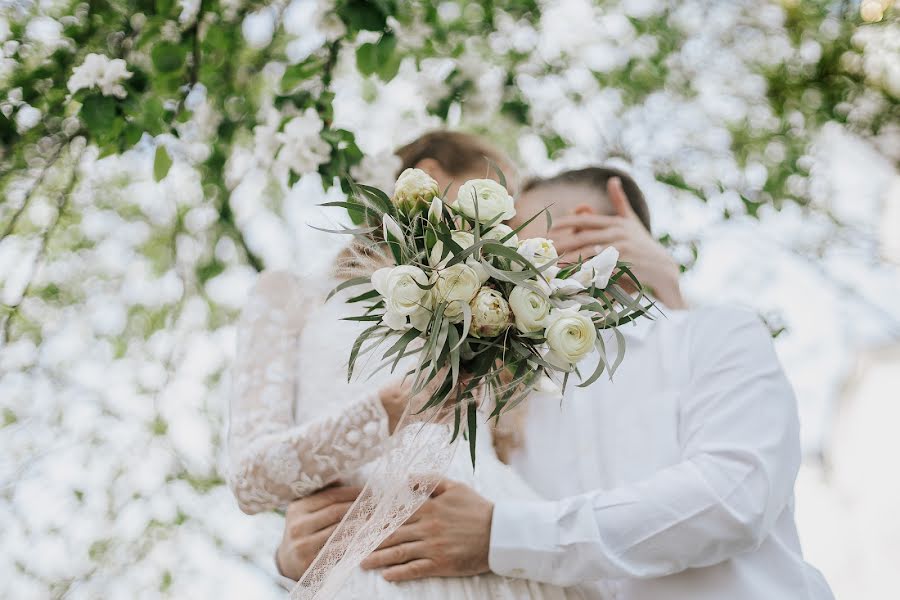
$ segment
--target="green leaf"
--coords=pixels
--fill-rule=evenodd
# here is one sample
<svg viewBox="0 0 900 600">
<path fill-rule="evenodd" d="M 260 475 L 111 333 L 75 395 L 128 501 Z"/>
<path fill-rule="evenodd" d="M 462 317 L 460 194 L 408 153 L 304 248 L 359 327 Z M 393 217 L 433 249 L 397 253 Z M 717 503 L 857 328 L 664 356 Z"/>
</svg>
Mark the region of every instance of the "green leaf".
<svg viewBox="0 0 900 600">
<path fill-rule="evenodd" d="M 326 59 L 322 57 L 311 57 L 297 64 L 290 65 L 286 68 L 281 80 L 281 88 L 286 92 L 292 91 L 295 88 L 303 81 L 320 73 L 326 64 Z"/>
<path fill-rule="evenodd" d="M 156 0 L 155 2 L 156 14 L 161 15 L 169 16 L 176 4 L 174 0 Z"/>
<path fill-rule="evenodd" d="M 420 331 L 414 328 L 411 328 L 404 333 L 385 353 L 381 358 L 387 358 L 398 352 L 403 351 L 411 341 L 421 335 Z"/>
<path fill-rule="evenodd" d="M 454 404 L 454 429 L 451 438 L 451 443 L 455 440 L 458 435 L 460 430 L 461 418 L 461 407 L 459 403 Z"/>
<path fill-rule="evenodd" d="M 360 30 L 381 31 L 387 26 L 387 17 L 392 15 L 395 9 L 392 2 L 385 1 L 355 0 L 344 0 L 336 5 L 337 14 L 347 26 L 350 34 L 354 34 Z"/>
<path fill-rule="evenodd" d="M 396 51 L 397 38 L 393 34 L 387 33 L 383 35 L 374 48 L 374 58 L 375 70 L 380 78 L 385 81 L 390 81 L 397 74 L 402 58 Z"/>
<path fill-rule="evenodd" d="M 169 171 L 173 163 L 172 159 L 170 158 L 164 145 L 161 144 L 157 146 L 155 154 L 153 168 L 154 178 L 156 182 L 158 182 L 165 178 Z"/>
<path fill-rule="evenodd" d="M 376 44 L 372 43 L 365 43 L 358 47 L 356 51 L 356 63 L 358 71 L 363 75 L 367 76 L 373 74 L 378 67 L 378 52 Z"/>
<path fill-rule="evenodd" d="M 577 387 L 587 387 L 596 381 L 607 367 L 605 356 L 605 348 L 602 341 L 598 335 L 597 341 L 594 343 L 599 355 L 598 364 L 594 371 L 587 380 L 582 381 Z"/>
<path fill-rule="evenodd" d="M 452 385 L 456 386 L 458 382 L 460 363 L 460 351 L 459 347 L 461 343 L 460 337 L 455 325 L 451 325 L 448 331 L 448 339 L 450 347 Z"/>
<path fill-rule="evenodd" d="M 170 42 L 162 42 L 155 45 L 151 51 L 151 59 L 156 69 L 161 73 L 171 73 L 180 69 L 184 65 L 186 52 L 185 49 L 178 45 Z"/>
<path fill-rule="evenodd" d="M 379 66 L 377 72 L 380 79 L 386 82 L 391 81 L 397 74 L 401 65 L 403 56 L 395 52 L 383 62 Z"/>
<path fill-rule="evenodd" d="M 489 166 L 495 173 L 498 177 L 499 183 L 505 188 L 507 188 L 507 181 L 504 173 L 497 163 L 489 157 L 485 157 L 489 165 Z"/>
<path fill-rule="evenodd" d="M 353 344 L 348 362 L 348 382 L 351 380 L 356 361 L 358 357 L 361 348 L 366 339 L 367 339 L 382 327 L 380 324 L 376 324 L 363 331 L 357 338 Z"/>
<path fill-rule="evenodd" d="M 331 291 L 326 298 L 326 302 L 336 294 L 345 289 L 364 284 L 370 283 L 370 277 L 355 277 L 342 282 Z"/>
<path fill-rule="evenodd" d="M 476 454 L 476 438 L 477 424 L 476 420 L 477 414 L 477 409 L 474 401 L 470 401 L 468 404 L 467 415 L 468 421 L 467 426 L 470 455 L 473 468 L 475 468 Z"/>
<path fill-rule="evenodd" d="M 116 102 L 114 98 L 97 94 L 86 97 L 80 110 L 80 115 L 84 121 L 87 128 L 91 134 L 97 137 L 102 138 L 106 137 L 106 134 L 111 131 L 111 126 L 116 117 Z"/>
</svg>

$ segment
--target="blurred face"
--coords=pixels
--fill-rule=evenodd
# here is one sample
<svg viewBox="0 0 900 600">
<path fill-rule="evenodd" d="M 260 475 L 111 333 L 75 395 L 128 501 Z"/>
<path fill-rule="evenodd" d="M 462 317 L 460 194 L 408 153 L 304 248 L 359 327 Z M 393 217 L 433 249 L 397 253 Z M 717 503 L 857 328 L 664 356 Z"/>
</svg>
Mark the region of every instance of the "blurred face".
<svg viewBox="0 0 900 600">
<path fill-rule="evenodd" d="M 614 211 L 605 194 L 593 187 L 581 184 L 558 183 L 554 184 L 541 185 L 520 194 L 516 201 L 516 215 L 508 222 L 509 226 L 515 228 L 546 208 L 553 218 L 570 215 L 587 214 L 602 214 L 613 215 Z M 548 236 L 546 217 L 542 215 L 527 225 L 518 235 L 519 239 Z M 550 237 L 555 242 L 561 241 L 555 238 L 565 233 L 555 230 Z"/>
<path fill-rule="evenodd" d="M 419 162 L 416 167 L 424 171 L 434 178 L 442 192 L 449 186 L 446 196 L 447 201 L 451 203 L 455 202 L 459 188 L 465 182 L 472 179 L 482 179 L 487 178 L 500 181 L 495 172 L 485 164 L 485 168 L 473 169 L 459 174 L 451 174 L 444 170 L 440 163 L 432 159 L 426 159 Z M 515 184 L 514 169 L 509 165 L 501 163 L 500 167 L 506 176 L 510 194 L 514 195 L 516 190 Z"/>
</svg>

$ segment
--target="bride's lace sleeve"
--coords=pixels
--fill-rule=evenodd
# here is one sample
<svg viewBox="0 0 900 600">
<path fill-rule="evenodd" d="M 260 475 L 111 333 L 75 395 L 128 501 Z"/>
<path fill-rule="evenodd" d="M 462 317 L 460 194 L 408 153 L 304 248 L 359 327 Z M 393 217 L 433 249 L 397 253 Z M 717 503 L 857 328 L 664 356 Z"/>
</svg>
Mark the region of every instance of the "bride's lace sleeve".
<svg viewBox="0 0 900 600">
<path fill-rule="evenodd" d="M 380 443 L 388 437 L 387 416 L 376 394 L 348 403 L 336 414 L 298 423 L 294 421 L 295 384 L 298 362 L 298 344 L 308 307 L 302 284 L 295 275 L 285 271 L 266 271 L 261 274 L 237 322 L 237 342 L 229 420 L 229 484 L 242 510 L 249 514 L 286 506 L 290 501 L 311 494 L 376 457 Z M 328 398 L 318 398 L 309 402 L 327 402 Z"/>
</svg>

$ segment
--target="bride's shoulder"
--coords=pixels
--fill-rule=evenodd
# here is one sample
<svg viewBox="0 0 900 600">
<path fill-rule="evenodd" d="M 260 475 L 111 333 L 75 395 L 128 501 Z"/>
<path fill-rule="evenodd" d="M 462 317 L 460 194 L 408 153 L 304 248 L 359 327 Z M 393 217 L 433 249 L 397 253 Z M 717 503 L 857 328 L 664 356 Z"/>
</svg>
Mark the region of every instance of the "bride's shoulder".
<svg viewBox="0 0 900 600">
<path fill-rule="evenodd" d="M 297 272 L 285 269 L 265 269 L 259 273 L 250 293 L 251 299 L 261 300 L 271 307 L 286 310 L 298 310 L 314 300 L 320 295 L 326 284 L 321 277 Z"/>
</svg>

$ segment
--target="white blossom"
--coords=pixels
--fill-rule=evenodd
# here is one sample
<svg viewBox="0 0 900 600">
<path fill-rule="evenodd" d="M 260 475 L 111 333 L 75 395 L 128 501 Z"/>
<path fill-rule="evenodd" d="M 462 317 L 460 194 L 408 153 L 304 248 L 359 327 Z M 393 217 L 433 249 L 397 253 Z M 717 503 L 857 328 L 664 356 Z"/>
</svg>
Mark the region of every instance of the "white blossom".
<svg viewBox="0 0 900 600">
<path fill-rule="evenodd" d="M 289 120 L 284 126 L 283 130 L 276 133 L 274 137 L 281 144 L 276 156 L 276 162 L 289 168 L 295 173 L 300 174 L 316 170 L 320 164 L 328 161 L 330 154 L 330 145 L 319 137 L 324 125 L 314 109 L 308 108 L 304 113 Z"/>
<path fill-rule="evenodd" d="M 91 53 L 85 57 L 84 62 L 73 70 L 72 74 L 67 83 L 68 90 L 73 93 L 81 89 L 89 89 L 97 87 L 104 96 L 114 96 L 118 98 L 123 98 L 128 94 L 120 82 L 131 77 L 132 73 L 128 71 L 126 62 L 122 59 L 111 59 L 103 54 Z"/>
</svg>

